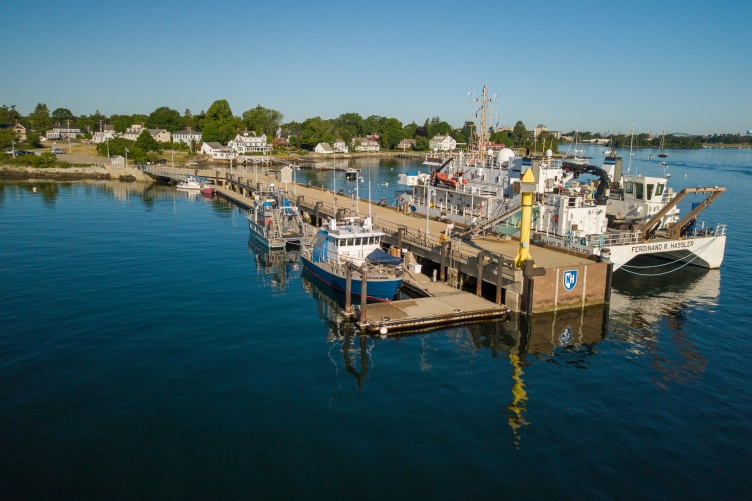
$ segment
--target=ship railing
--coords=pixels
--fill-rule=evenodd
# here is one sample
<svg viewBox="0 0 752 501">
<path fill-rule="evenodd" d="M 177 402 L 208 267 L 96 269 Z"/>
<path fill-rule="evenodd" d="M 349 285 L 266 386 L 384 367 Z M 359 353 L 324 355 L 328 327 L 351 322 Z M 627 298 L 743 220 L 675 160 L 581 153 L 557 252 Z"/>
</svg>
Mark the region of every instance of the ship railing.
<svg viewBox="0 0 752 501">
<path fill-rule="evenodd" d="M 477 259 L 478 248 L 468 245 L 458 238 L 448 237 L 444 234 L 436 235 L 431 234 L 427 235 L 422 229 L 414 230 L 399 224 L 388 221 L 382 221 L 377 218 L 373 225 L 388 235 L 395 235 L 401 228 L 403 232 L 402 239 L 403 242 L 410 242 L 431 249 L 436 249 L 448 238 L 450 238 L 452 243 L 451 254 L 452 260 L 465 264 L 473 262 Z"/>
</svg>

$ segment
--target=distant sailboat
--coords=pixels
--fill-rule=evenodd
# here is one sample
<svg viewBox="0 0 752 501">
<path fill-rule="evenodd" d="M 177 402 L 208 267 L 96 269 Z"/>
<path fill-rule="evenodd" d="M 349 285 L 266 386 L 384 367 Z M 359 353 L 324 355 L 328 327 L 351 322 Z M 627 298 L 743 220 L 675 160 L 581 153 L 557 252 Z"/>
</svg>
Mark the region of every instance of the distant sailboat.
<svg viewBox="0 0 752 501">
<path fill-rule="evenodd" d="M 668 157 L 668 156 L 665 150 L 665 129 L 664 129 L 661 140 L 658 157 L 664 158 Z"/>
</svg>

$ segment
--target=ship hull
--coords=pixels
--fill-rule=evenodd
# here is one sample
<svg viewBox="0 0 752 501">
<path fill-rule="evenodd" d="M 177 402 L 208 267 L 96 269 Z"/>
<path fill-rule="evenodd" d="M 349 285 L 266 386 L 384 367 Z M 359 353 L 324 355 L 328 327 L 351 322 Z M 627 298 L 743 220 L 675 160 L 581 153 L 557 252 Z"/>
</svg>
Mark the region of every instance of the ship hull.
<svg viewBox="0 0 752 501">
<path fill-rule="evenodd" d="M 369 275 L 367 286 L 367 299 L 372 301 L 387 302 L 392 300 L 398 292 L 402 282 L 402 278 L 392 273 L 380 274 Z M 336 267 L 326 262 L 314 263 L 304 256 L 301 257 L 304 267 L 315 276 L 324 283 L 339 291 L 346 292 L 346 279 L 344 267 Z M 353 270 L 351 282 L 351 293 L 356 296 L 361 296 L 362 290 L 362 280 L 360 274 Z"/>
</svg>

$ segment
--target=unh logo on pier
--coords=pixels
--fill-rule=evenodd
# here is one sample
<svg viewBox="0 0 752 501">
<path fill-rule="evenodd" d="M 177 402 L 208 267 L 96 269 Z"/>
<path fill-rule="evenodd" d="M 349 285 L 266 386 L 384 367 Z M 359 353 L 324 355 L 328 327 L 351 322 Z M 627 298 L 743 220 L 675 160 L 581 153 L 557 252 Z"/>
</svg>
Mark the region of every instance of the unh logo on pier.
<svg viewBox="0 0 752 501">
<path fill-rule="evenodd" d="M 563 285 L 566 291 L 571 291 L 575 287 L 577 283 L 577 279 L 578 271 L 576 270 L 569 270 L 564 272 L 563 279 Z"/>
</svg>

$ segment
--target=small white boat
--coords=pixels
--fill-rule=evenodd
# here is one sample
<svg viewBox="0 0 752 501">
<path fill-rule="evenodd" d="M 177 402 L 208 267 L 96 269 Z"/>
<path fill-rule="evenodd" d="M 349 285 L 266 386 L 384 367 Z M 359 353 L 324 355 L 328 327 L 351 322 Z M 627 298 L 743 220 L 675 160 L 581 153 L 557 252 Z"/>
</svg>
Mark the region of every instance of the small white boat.
<svg viewBox="0 0 752 501">
<path fill-rule="evenodd" d="M 199 178 L 195 176 L 187 175 L 183 181 L 179 182 L 176 186 L 177 189 L 184 190 L 188 190 L 199 191 L 206 186 L 206 182 L 204 182 Z"/>
</svg>

